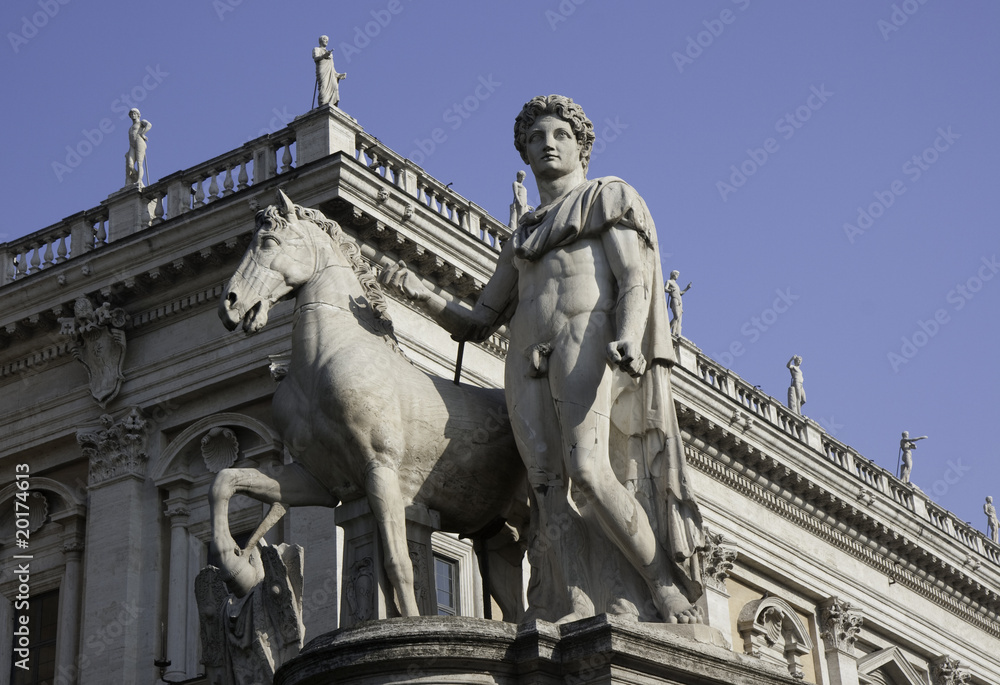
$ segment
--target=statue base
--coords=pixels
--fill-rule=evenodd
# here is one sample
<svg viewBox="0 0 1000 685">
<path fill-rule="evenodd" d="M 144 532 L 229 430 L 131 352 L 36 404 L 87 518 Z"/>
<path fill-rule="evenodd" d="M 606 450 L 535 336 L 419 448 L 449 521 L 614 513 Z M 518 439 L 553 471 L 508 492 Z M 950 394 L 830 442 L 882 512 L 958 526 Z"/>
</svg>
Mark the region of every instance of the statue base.
<svg viewBox="0 0 1000 685">
<path fill-rule="evenodd" d="M 411 617 L 373 621 L 334 631 L 312 640 L 299 655 L 285 664 L 275 676 L 274 685 L 374 685 L 384 683 L 432 683 L 526 685 L 577 683 L 646 683 L 720 685 L 738 682 L 745 685 L 770 685 L 800 683 L 785 670 L 724 648 L 725 641 L 718 629 L 703 625 L 676 625 L 641 623 L 613 616 L 602 615 L 562 625 L 536 621 L 519 626 L 504 622 L 464 617 Z"/>
</svg>

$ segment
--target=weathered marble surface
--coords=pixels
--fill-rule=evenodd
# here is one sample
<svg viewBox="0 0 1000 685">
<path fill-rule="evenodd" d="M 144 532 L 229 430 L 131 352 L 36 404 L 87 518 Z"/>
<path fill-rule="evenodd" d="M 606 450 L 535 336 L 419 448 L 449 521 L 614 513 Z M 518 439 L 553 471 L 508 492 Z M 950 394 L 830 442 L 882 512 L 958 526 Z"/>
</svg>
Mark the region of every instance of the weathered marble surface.
<svg viewBox="0 0 1000 685">
<path fill-rule="evenodd" d="M 784 668 L 726 650 L 717 631 L 705 625 L 652 625 L 604 615 L 560 625 L 536 620 L 518 627 L 508 623 L 471 618 L 437 617 L 400 618 L 362 624 L 318 637 L 275 675 L 275 685 L 315 685 L 332 682 L 342 685 L 360 685 L 422 683 L 528 685 L 543 683 L 679 683 L 767 685 L 798 683 Z"/>
<path fill-rule="evenodd" d="M 263 543 L 257 558 L 262 566 L 263 582 L 243 597 L 236 597 L 227 591 L 224 580 L 225 573 L 213 566 L 206 567 L 196 577 L 195 586 L 200 618 L 200 628 L 206 674 L 211 685 L 239 685 L 270 682 L 279 667 L 298 653 L 303 643 L 305 630 L 302 620 L 303 579 L 302 575 L 303 551 L 302 547 L 282 544 L 272 547 Z"/>
<path fill-rule="evenodd" d="M 382 281 L 415 303 L 459 340 L 483 340 L 505 323 L 510 335 L 510 353 L 506 356 L 505 394 L 512 427 L 531 484 L 532 522 L 528 554 L 532 570 L 528 593 L 528 617 L 563 622 L 606 612 L 647 620 L 687 623 L 701 621 L 701 610 L 693 603 L 702 592 L 696 554 L 705 544 L 697 502 L 689 483 L 671 393 L 670 368 L 675 362 L 664 300 L 657 292 L 662 281 L 656 230 L 644 201 L 632 187 L 614 176 L 589 181 L 586 176 L 594 135 L 592 123 L 574 101 L 559 95 L 539 96 L 525 104 L 515 123 L 515 147 L 533 170 L 541 206 L 520 219 L 475 307 L 471 310 L 426 288 L 402 261 L 382 274 Z"/>
<path fill-rule="evenodd" d="M 414 572 L 407 544 L 405 513 L 407 505 L 421 505 L 440 514 L 440 529 L 472 537 L 501 517 L 518 526 L 525 517 L 525 476 L 504 409 L 502 391 L 461 385 L 417 370 L 399 349 L 380 286 L 360 255 L 356 244 L 320 212 L 295 205 L 279 190 L 279 204 L 258 212 L 255 233 L 241 263 L 220 297 L 219 313 L 226 327 L 256 334 L 266 325 L 271 306 L 282 298 L 296 297 L 291 359 L 273 400 L 274 423 L 293 462 L 273 469 L 228 468 L 220 472 L 211 491 L 214 541 L 231 591 L 242 597 L 260 581 L 260 569 L 254 565 L 252 544 L 292 506 L 333 506 L 365 496 L 376 521 L 383 550 L 382 558 L 401 616 L 421 614 L 414 590 Z M 227 525 L 228 500 L 238 492 L 273 505 L 245 550 L 237 549 Z M 519 585 L 494 594 L 506 616 L 519 617 L 522 611 L 519 579 L 512 574 L 497 575 Z M 509 536 L 507 560 L 519 568 L 522 543 Z"/>
</svg>

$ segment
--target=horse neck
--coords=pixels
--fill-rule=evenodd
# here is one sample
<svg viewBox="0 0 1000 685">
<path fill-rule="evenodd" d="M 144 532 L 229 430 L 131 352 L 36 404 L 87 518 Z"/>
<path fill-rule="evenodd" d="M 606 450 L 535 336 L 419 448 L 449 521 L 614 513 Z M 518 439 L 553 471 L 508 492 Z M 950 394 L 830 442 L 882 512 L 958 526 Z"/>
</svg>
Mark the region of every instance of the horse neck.
<svg viewBox="0 0 1000 685">
<path fill-rule="evenodd" d="M 296 297 L 296 309 L 313 304 L 321 304 L 347 309 L 351 299 L 363 296 L 363 289 L 347 257 L 331 239 L 324 236 L 317 247 L 316 268 L 311 278 L 299 288 Z"/>
<path fill-rule="evenodd" d="M 363 289 L 349 261 L 336 245 L 331 242 L 318 251 L 317 266 L 313 276 L 297 291 L 293 343 L 292 363 L 310 363 L 319 357 L 330 355 L 346 344 L 351 344 L 352 332 L 360 329 L 351 302 L 364 297 Z"/>
</svg>

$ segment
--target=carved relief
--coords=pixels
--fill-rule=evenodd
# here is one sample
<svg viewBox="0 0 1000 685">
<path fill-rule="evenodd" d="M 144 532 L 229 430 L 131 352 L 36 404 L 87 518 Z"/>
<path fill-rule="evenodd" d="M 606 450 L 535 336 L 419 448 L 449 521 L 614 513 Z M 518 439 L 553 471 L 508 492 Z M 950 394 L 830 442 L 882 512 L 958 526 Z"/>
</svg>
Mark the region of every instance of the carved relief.
<svg viewBox="0 0 1000 685">
<path fill-rule="evenodd" d="M 966 670 L 960 668 L 961 662 L 957 659 L 953 659 L 948 655 L 943 655 L 931 663 L 931 672 L 933 685 L 968 685 L 971 681 L 971 674 Z"/>
<path fill-rule="evenodd" d="M 26 504 L 28 509 L 27 524 L 28 533 L 35 533 L 45 522 L 48 515 L 48 502 L 46 496 L 41 491 L 32 491 L 25 501 L 18 500 L 16 506 L 12 502 L 9 508 L 0 519 L 0 539 L 11 539 L 15 537 L 15 532 L 18 528 L 17 523 L 18 519 L 23 519 L 23 508 Z M 21 512 L 22 516 L 17 516 L 17 512 Z"/>
<path fill-rule="evenodd" d="M 707 546 L 703 553 L 703 582 L 707 585 L 722 591 L 726 590 L 725 582 L 739 553 L 734 546 L 730 545 L 723 535 L 706 531 L 706 540 Z"/>
<path fill-rule="evenodd" d="M 428 590 L 426 580 L 428 576 L 428 563 L 425 545 L 415 544 L 410 540 L 409 547 L 409 555 L 414 571 L 414 591 L 418 606 L 421 607 L 427 606 L 428 598 Z"/>
<path fill-rule="evenodd" d="M 100 427 L 93 429 L 85 429 L 77 432 L 77 440 L 90 464 L 89 475 L 89 484 L 93 486 L 114 477 L 125 475 L 144 476 L 148 458 L 146 447 L 148 424 L 136 407 L 125 418 L 116 424 L 112 415 L 105 414 L 100 417 Z"/>
<path fill-rule="evenodd" d="M 765 597 L 746 604 L 741 611 L 737 623 L 737 628 L 744 641 L 744 649 L 745 653 L 777 665 L 785 666 L 793 677 L 801 679 L 805 676 L 802 668 L 801 657 L 813 650 L 813 644 L 805 626 L 788 603 L 778 597 Z"/>
<path fill-rule="evenodd" d="M 203 662 L 212 685 L 238 685 L 242 683 L 271 682 L 275 673 L 281 665 L 298 654 L 304 640 L 304 626 L 302 622 L 302 547 L 282 544 L 273 547 L 262 544 L 259 550 L 264 573 L 263 581 L 244 597 L 237 598 L 229 593 L 223 579 L 223 572 L 213 566 L 206 567 L 197 576 L 195 586 L 201 629 Z"/>
<path fill-rule="evenodd" d="M 863 625 L 863 618 L 859 612 L 853 609 L 850 603 L 842 601 L 836 597 L 832 597 L 822 604 L 820 616 L 822 635 L 827 651 L 836 649 L 852 653 L 854 645 Z"/>
<path fill-rule="evenodd" d="M 351 620 L 356 623 L 372 619 L 374 615 L 373 608 L 373 601 L 375 585 L 374 566 L 372 557 L 365 557 L 352 564 L 349 575 L 344 581 L 343 598 L 349 608 Z"/>
<path fill-rule="evenodd" d="M 123 329 L 130 317 L 122 308 L 114 308 L 107 302 L 95 309 L 88 297 L 78 297 L 74 305 L 74 316 L 58 318 L 61 328 L 60 333 L 72 339 L 72 353 L 87 367 L 91 394 L 102 408 L 119 393 L 124 376 L 122 371 L 126 347 L 126 337 Z"/>
<path fill-rule="evenodd" d="M 238 439 L 231 429 L 217 426 L 209 430 L 207 434 L 201 439 L 201 452 L 207 469 L 213 473 L 218 473 L 223 469 L 232 466 L 236 461 L 239 451 Z"/>
</svg>

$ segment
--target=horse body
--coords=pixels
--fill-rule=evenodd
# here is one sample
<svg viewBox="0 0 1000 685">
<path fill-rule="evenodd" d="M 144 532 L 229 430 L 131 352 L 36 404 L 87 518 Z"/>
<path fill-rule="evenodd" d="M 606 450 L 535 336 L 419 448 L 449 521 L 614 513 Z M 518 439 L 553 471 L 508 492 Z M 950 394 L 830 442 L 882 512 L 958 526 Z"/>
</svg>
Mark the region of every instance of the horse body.
<svg viewBox="0 0 1000 685">
<path fill-rule="evenodd" d="M 222 296 L 219 315 L 231 331 L 241 323 L 248 334 L 263 328 L 271 304 L 293 295 L 296 299 L 291 362 L 273 398 L 275 425 L 295 463 L 276 477 L 251 469 L 228 469 L 220 473 L 212 492 L 214 539 L 234 592 L 241 594 L 258 579 L 253 567 L 253 545 L 238 551 L 228 530 L 228 498 L 238 492 L 272 503 L 272 509 L 252 538 L 253 544 L 288 506 L 332 505 L 366 496 L 378 524 L 385 548 L 385 566 L 403 615 L 418 614 L 405 533 L 405 506 L 419 503 L 440 513 L 442 530 L 470 535 L 501 517 L 524 515 L 513 511 L 526 502 L 524 470 L 508 423 L 502 390 L 460 386 L 417 370 L 396 347 L 378 285 L 361 260 L 356 246 L 319 212 L 295 206 L 281 193 L 281 204 L 258 213 L 256 231 L 245 256 Z M 506 616 L 520 614 L 519 591 L 494 592 Z M 511 562 L 509 549 L 502 555 Z"/>
</svg>

